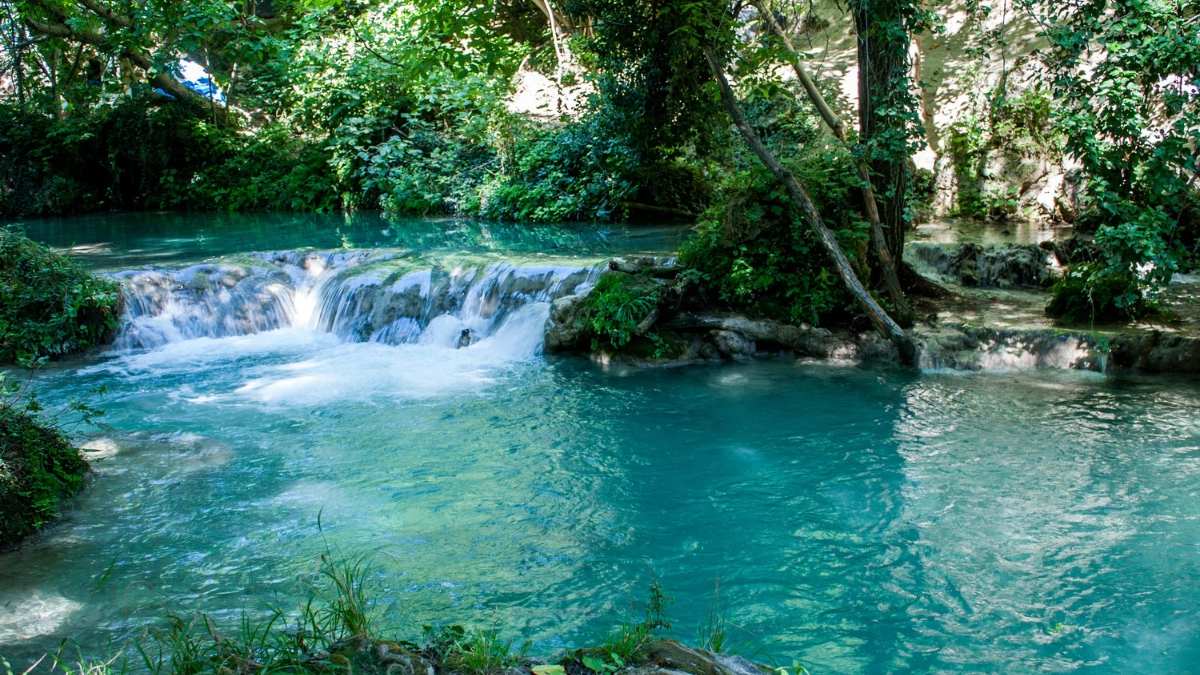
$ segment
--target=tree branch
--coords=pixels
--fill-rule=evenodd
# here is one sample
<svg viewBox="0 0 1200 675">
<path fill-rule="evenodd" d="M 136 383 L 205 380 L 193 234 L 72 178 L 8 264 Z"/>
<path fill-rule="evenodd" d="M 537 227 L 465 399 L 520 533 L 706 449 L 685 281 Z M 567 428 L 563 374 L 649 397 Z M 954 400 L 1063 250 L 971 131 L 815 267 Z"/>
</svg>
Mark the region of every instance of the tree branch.
<svg viewBox="0 0 1200 675">
<path fill-rule="evenodd" d="M 43 22 L 26 16 L 25 23 L 31 30 L 44 35 L 73 40 L 103 49 L 110 47 L 106 36 L 97 32 L 73 28 L 64 22 Z M 207 108 L 210 103 L 209 99 L 188 88 L 168 73 L 158 72 L 150 78 L 150 82 L 177 98 L 202 109 Z M 145 53 L 130 47 L 120 50 L 119 55 L 148 73 L 155 71 L 153 61 Z M 62 15 L 45 4 L 41 5 L 57 15 Z"/>
</svg>

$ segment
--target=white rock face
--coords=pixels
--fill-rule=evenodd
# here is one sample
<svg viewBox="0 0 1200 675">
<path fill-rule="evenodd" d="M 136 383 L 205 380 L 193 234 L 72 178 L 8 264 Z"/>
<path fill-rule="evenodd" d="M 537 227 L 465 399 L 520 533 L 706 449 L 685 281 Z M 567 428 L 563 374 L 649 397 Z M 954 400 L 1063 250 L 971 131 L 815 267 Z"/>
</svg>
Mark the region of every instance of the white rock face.
<svg viewBox="0 0 1200 675">
<path fill-rule="evenodd" d="M 933 0 L 928 7 L 944 21 L 942 31 L 917 35 L 911 46 L 912 75 L 925 133 L 925 146 L 914 154 L 915 167 L 934 172 L 936 190 L 931 217 L 944 217 L 954 209 L 959 187 L 948 150 L 952 128 L 974 117 L 987 119 L 990 95 L 1004 82 L 1010 97 L 1034 87 L 1045 72 L 1038 59 L 1048 45 L 1038 36 L 1039 28 L 1025 13 L 996 2 L 989 12 L 972 10 L 967 0 Z M 1013 190 L 1019 203 L 1017 218 L 1038 222 L 1071 219 L 1076 187 L 1070 179 L 1072 167 L 1043 147 L 1007 147 L 988 151 L 981 188 L 1000 195 Z M 842 117 L 849 123 L 856 122 L 858 91 L 857 48 L 853 20 L 842 4 L 833 0 L 814 0 L 809 13 L 796 19 L 795 42 L 804 52 L 809 70 L 819 79 L 838 83 Z M 780 69 L 781 77 L 792 78 L 791 69 Z"/>
</svg>

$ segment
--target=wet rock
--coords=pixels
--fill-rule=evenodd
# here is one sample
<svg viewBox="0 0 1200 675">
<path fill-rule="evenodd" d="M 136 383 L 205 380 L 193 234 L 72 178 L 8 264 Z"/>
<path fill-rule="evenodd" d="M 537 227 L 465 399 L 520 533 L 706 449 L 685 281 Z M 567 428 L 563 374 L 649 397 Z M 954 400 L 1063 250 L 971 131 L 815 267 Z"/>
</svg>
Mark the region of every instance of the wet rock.
<svg viewBox="0 0 1200 675">
<path fill-rule="evenodd" d="M 641 666 L 623 669 L 620 673 L 624 675 L 689 675 L 686 671 L 676 670 L 653 665 Z"/>
<path fill-rule="evenodd" d="M 549 352 L 566 352 L 584 350 L 588 349 L 588 338 L 590 327 L 584 316 L 586 294 L 576 294 L 559 298 L 553 301 L 547 322 L 544 343 L 544 349 Z"/>
<path fill-rule="evenodd" d="M 609 263 L 608 270 L 633 274 L 645 274 L 658 277 L 667 278 L 676 276 L 681 269 L 675 258 L 659 256 L 639 256 L 641 257 L 614 258 Z"/>
<path fill-rule="evenodd" d="M 377 657 L 378 661 L 388 675 L 435 675 L 436 670 L 434 664 L 423 655 L 397 649 L 386 644 L 380 644 L 377 649 Z"/>
<path fill-rule="evenodd" d="M 993 288 L 1040 288 L 1049 284 L 1055 277 L 1055 267 L 1051 264 L 1049 252 L 1037 245 L 1024 245 L 1014 244 L 986 247 L 971 243 L 956 246 L 922 243 L 913 244 L 910 249 L 915 256 L 942 277 L 966 286 Z"/>
<path fill-rule="evenodd" d="M 722 330 L 711 331 L 711 337 L 716 348 L 721 355 L 733 358 L 746 358 L 754 355 L 757 350 L 755 341 L 736 331 Z"/>
<path fill-rule="evenodd" d="M 672 640 L 660 640 L 650 644 L 646 651 L 648 665 L 672 672 L 680 671 L 694 675 L 764 675 L 773 671 L 742 658 L 720 655 L 706 650 L 692 648 Z"/>
<path fill-rule="evenodd" d="M 732 347 L 732 340 L 727 334 L 736 334 L 744 341 L 754 343 L 755 352 L 761 349 L 778 351 L 783 350 L 795 352 L 799 355 L 822 358 L 827 356 L 839 342 L 829 330 L 803 325 L 794 325 L 768 320 L 756 320 L 736 315 L 684 313 L 676 316 L 667 324 L 668 328 L 684 331 L 705 330 L 714 336 L 723 335 L 727 345 Z M 719 351 L 732 352 L 715 345 Z"/>
<path fill-rule="evenodd" d="M 1155 373 L 1191 375 L 1200 374 L 1200 338 L 1158 331 L 1144 333 L 1120 335 L 1111 338 L 1110 364 L 1115 367 Z"/>
</svg>

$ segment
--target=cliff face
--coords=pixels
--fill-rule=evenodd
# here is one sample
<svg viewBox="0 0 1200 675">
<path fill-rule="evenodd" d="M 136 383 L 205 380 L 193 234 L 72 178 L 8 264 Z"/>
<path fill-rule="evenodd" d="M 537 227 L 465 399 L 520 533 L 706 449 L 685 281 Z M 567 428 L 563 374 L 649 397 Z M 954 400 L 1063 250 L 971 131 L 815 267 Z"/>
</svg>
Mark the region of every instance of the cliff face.
<svg viewBox="0 0 1200 675">
<path fill-rule="evenodd" d="M 992 7 L 969 0 L 934 0 L 929 4 L 941 23 L 935 30 L 915 36 L 911 47 L 912 73 L 924 131 L 924 148 L 914 156 L 914 163 L 936 186 L 926 218 L 963 215 L 1003 220 L 1059 221 L 1073 218 L 1077 180 L 1073 168 L 1062 156 L 1049 124 L 1050 100 L 1044 93 L 1044 71 L 1037 57 L 1047 46 L 1036 23 L 1009 0 L 995 0 Z M 836 83 L 847 113 L 857 111 L 856 40 L 852 18 L 836 0 L 815 0 L 809 14 L 795 21 L 796 43 L 807 55 L 813 73 Z"/>
</svg>

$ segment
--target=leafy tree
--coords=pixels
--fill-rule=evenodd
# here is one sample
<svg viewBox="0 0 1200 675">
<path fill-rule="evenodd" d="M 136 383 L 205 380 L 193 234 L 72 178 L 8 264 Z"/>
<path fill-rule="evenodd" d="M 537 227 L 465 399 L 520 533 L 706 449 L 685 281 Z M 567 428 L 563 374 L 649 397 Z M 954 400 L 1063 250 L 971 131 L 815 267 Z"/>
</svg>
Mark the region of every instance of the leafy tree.
<svg viewBox="0 0 1200 675">
<path fill-rule="evenodd" d="M 1050 311 L 1076 320 L 1136 317 L 1153 309 L 1156 291 L 1166 283 L 1195 240 L 1200 214 L 1196 180 L 1200 169 L 1196 145 L 1200 134 L 1200 32 L 1196 29 L 1200 6 L 1176 0 L 1089 0 L 1070 4 L 1030 1 L 1026 8 L 1041 22 L 1053 48 L 1045 62 L 1053 77 L 1057 127 L 1065 136 L 1065 151 L 1081 163 L 1085 177 L 1085 208 L 1080 225 L 1094 229 L 1100 260 L 1076 268 L 1058 286 Z"/>
</svg>

